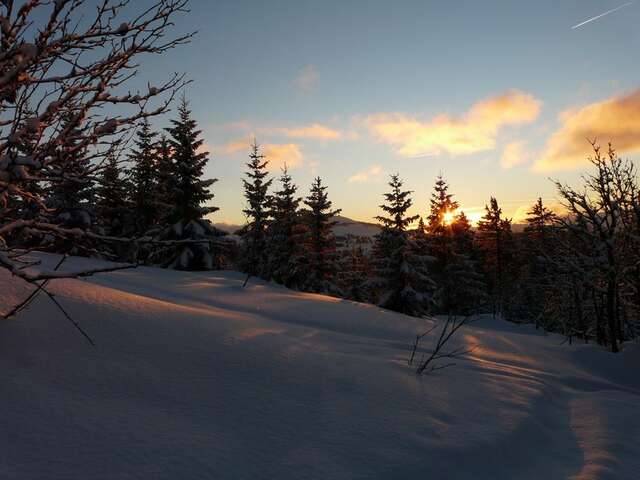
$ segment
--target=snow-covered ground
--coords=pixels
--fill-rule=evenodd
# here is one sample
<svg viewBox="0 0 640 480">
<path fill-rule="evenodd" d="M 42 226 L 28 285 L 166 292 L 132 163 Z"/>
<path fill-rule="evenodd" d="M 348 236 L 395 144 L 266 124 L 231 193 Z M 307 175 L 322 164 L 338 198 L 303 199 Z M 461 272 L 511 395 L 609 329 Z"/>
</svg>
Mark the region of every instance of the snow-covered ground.
<svg viewBox="0 0 640 480">
<path fill-rule="evenodd" d="M 92 348 L 43 296 L 17 318 L 0 323 L 0 479 L 419 479 L 549 479 L 640 479 L 640 345 L 629 345 L 617 356 L 590 345 L 562 345 L 560 336 L 545 335 L 532 329 L 485 317 L 459 334 L 459 341 L 476 347 L 469 360 L 434 374 L 418 378 L 406 364 L 409 343 L 425 322 L 364 305 L 317 295 L 297 293 L 253 279 L 243 290 L 243 275 L 231 272 L 185 273 L 142 268 L 77 280 L 55 281 L 51 287 L 59 300 L 93 337 L 98 345 Z M 26 293 L 20 285 L 4 273 L 0 274 L 0 311 Z M 73 259 L 66 268 L 81 266 L 87 260 Z"/>
</svg>

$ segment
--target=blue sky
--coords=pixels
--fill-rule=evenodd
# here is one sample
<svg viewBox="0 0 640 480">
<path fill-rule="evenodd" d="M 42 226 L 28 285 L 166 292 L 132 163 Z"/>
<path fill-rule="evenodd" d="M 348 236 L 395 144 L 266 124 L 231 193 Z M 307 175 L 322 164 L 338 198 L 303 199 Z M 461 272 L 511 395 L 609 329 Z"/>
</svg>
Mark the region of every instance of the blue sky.
<svg viewBox="0 0 640 480">
<path fill-rule="evenodd" d="M 320 175 L 329 187 L 330 197 L 346 216 L 371 221 L 385 191 L 387 174 L 398 171 L 415 194 L 416 212 L 424 214 L 435 176 L 442 171 L 463 208 L 474 214 L 495 194 L 507 214 L 518 216 L 540 195 L 554 203 L 554 189 L 548 177 L 577 182 L 589 147 L 584 136 L 596 133 L 602 142 L 613 140 L 623 156 L 634 157 L 640 149 L 640 63 L 636 60 L 640 47 L 640 2 L 573 30 L 571 26 L 624 3 L 613 0 L 521 1 L 305 1 L 191 0 L 191 13 L 177 19 L 176 31 L 199 30 L 191 44 L 144 63 L 144 78 L 162 78 L 174 71 L 187 71 L 193 82 L 186 91 L 212 156 L 206 174 L 220 179 L 215 186 L 216 221 L 243 222 L 241 179 L 249 139 L 255 136 L 272 161 L 274 172 L 286 160 L 304 195 L 314 175 Z"/>
</svg>

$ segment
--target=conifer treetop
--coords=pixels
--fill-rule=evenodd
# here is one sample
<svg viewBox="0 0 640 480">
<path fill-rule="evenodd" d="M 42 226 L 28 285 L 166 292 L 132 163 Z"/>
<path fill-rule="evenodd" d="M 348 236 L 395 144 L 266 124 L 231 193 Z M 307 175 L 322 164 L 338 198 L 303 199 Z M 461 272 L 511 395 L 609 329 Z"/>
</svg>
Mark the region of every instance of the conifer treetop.
<svg viewBox="0 0 640 480">
<path fill-rule="evenodd" d="M 320 218 L 328 220 L 337 215 L 343 210 L 340 209 L 332 210 L 332 202 L 328 199 L 327 186 L 323 185 L 321 179 L 318 175 L 312 183 L 309 194 L 304 201 L 304 204 L 310 209 L 312 214 Z M 330 222 L 331 226 L 337 222 Z"/>
<path fill-rule="evenodd" d="M 539 197 L 535 204 L 531 208 L 527 213 L 526 223 L 529 225 L 525 228 L 540 231 L 552 224 L 556 218 L 555 212 L 553 212 L 544 205 L 541 197 Z"/>
<path fill-rule="evenodd" d="M 496 198 L 492 196 L 488 205 L 485 205 L 485 214 L 478 223 L 478 230 L 483 231 L 491 231 L 510 230 L 511 224 L 511 219 L 502 217 L 502 210 L 499 206 Z"/>
<path fill-rule="evenodd" d="M 403 183 L 400 179 L 399 174 L 392 174 L 388 184 L 391 188 L 391 192 L 383 194 L 387 203 L 380 205 L 381 209 L 389 215 L 387 216 L 377 216 L 375 217 L 382 225 L 384 229 L 400 232 L 406 231 L 407 227 L 420 217 L 417 215 L 407 217 L 406 213 L 413 203 L 410 196 L 413 191 L 402 191 L 402 187 Z"/>
<path fill-rule="evenodd" d="M 448 193 L 449 185 L 440 173 L 435 182 L 434 190 L 431 195 L 430 204 L 430 212 L 427 218 L 429 229 L 432 234 L 440 234 L 445 228 L 445 215 L 453 212 L 458 209 L 459 203 L 453 199 L 453 194 Z"/>
<path fill-rule="evenodd" d="M 254 138 L 249 157 L 250 161 L 246 163 L 248 170 L 244 173 L 249 179 L 242 179 L 245 191 L 244 195 L 248 203 L 247 207 L 243 211 L 244 214 L 255 222 L 263 223 L 268 216 L 270 200 L 268 190 L 272 183 L 273 179 L 266 179 L 269 173 L 267 167 L 269 162 L 264 155 L 260 153 L 260 146 Z"/>
<path fill-rule="evenodd" d="M 171 121 L 173 127 L 165 128 L 171 137 L 169 142 L 173 155 L 173 173 L 172 198 L 174 207 L 171 217 L 173 221 L 184 220 L 188 221 L 199 219 L 219 209 L 213 206 L 202 206 L 215 196 L 208 190 L 218 179 L 202 179 L 205 167 L 209 159 L 209 152 L 200 150 L 205 141 L 200 137 L 201 131 L 197 129 L 197 123 L 192 117 L 186 99 L 183 95 L 178 110 L 178 118 Z"/>
</svg>

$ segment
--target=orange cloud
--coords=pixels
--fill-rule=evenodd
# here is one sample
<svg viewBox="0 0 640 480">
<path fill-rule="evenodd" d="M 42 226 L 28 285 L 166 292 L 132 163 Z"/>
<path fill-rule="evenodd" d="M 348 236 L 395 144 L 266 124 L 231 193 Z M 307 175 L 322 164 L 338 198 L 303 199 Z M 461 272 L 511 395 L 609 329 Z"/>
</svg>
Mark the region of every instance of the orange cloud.
<svg viewBox="0 0 640 480">
<path fill-rule="evenodd" d="M 365 123 L 374 136 L 386 143 L 396 146 L 400 155 L 411 157 L 432 155 L 444 152 L 454 155 L 470 154 L 493 149 L 500 129 L 505 126 L 530 123 L 538 117 L 542 103 L 531 95 L 513 89 L 501 95 L 488 98 L 477 103 L 465 114 L 460 117 L 454 117 L 447 114 L 441 114 L 429 120 L 424 120 L 398 113 L 384 113 L 371 115 L 365 119 Z"/>
<path fill-rule="evenodd" d="M 320 123 L 289 127 L 258 127 L 244 121 L 221 124 L 211 124 L 210 128 L 230 130 L 243 130 L 255 134 L 276 135 L 280 135 L 292 138 L 302 138 L 320 140 L 328 140 L 353 139 L 357 138 L 356 132 L 344 132 L 329 127 Z"/>
<path fill-rule="evenodd" d="M 527 162 L 531 156 L 526 150 L 524 141 L 513 141 L 505 146 L 501 159 L 501 166 L 505 169 L 509 169 Z"/>
<path fill-rule="evenodd" d="M 547 143 L 542 156 L 533 166 L 534 171 L 570 170 L 583 167 L 592 151 L 588 140 L 596 140 L 603 143 L 612 142 L 618 152 L 631 153 L 640 151 L 640 89 L 637 89 L 626 95 L 614 97 L 604 101 L 593 103 L 581 108 L 566 111 L 559 116 L 562 126 L 550 138 Z"/>
<path fill-rule="evenodd" d="M 289 169 L 294 169 L 301 166 L 304 162 L 304 157 L 299 145 L 290 143 L 292 144 L 260 144 L 260 153 L 265 156 L 265 160 L 269 160 L 267 168 L 272 171 L 279 171 L 286 164 Z M 235 155 L 241 153 L 248 157 L 254 140 L 246 138 L 233 141 L 224 146 L 219 149 L 219 153 L 227 155 Z"/>
<path fill-rule="evenodd" d="M 296 144 L 266 144 L 262 146 L 262 153 L 269 162 L 268 167 L 270 171 L 281 170 L 285 165 L 290 169 L 294 169 L 302 165 L 304 160 L 300 147 Z"/>
<path fill-rule="evenodd" d="M 368 169 L 355 174 L 348 178 L 348 183 L 364 183 L 375 180 L 379 180 L 384 173 L 385 173 L 381 165 L 371 165 Z"/>
<path fill-rule="evenodd" d="M 219 153 L 227 155 L 232 155 L 239 152 L 247 152 L 248 154 L 252 142 L 248 139 L 239 139 L 232 141 L 217 149 Z"/>
<path fill-rule="evenodd" d="M 290 128 L 275 128 L 270 130 L 272 131 L 284 135 L 291 138 L 307 138 L 321 140 L 338 140 L 344 137 L 343 136 L 342 132 L 330 128 L 318 123 L 308 125 Z"/>
</svg>

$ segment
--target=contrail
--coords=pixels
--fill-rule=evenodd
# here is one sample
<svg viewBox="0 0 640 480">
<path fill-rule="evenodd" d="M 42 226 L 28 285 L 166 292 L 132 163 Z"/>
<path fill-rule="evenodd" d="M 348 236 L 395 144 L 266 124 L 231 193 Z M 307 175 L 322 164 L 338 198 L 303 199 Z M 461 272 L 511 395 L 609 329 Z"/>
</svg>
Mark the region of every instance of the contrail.
<svg viewBox="0 0 640 480">
<path fill-rule="evenodd" d="M 571 29 L 576 29 L 584 25 L 601 18 L 609 14 L 619 10 L 635 3 L 634 1 L 631 1 L 603 13 L 587 20 L 571 27 Z"/>
</svg>

